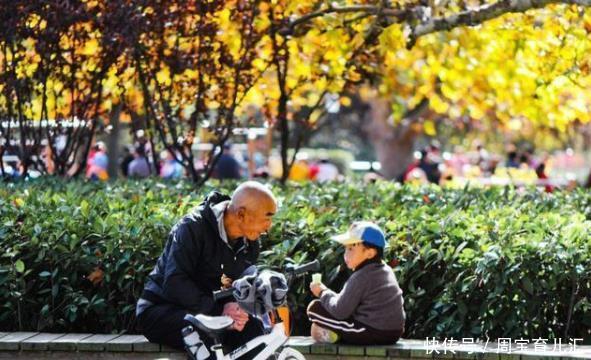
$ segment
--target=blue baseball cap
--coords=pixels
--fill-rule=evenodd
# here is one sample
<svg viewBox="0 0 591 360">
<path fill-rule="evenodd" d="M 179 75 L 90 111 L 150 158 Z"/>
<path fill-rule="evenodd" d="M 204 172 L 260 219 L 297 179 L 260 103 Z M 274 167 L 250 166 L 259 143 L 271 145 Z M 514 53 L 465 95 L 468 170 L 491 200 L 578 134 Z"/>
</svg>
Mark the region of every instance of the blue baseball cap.
<svg viewBox="0 0 591 360">
<path fill-rule="evenodd" d="M 343 245 L 350 245 L 358 243 L 362 243 L 372 245 L 381 248 L 385 248 L 386 244 L 385 236 L 380 227 L 373 223 L 368 221 L 357 221 L 352 224 L 347 232 L 333 237 L 331 239 Z"/>
</svg>

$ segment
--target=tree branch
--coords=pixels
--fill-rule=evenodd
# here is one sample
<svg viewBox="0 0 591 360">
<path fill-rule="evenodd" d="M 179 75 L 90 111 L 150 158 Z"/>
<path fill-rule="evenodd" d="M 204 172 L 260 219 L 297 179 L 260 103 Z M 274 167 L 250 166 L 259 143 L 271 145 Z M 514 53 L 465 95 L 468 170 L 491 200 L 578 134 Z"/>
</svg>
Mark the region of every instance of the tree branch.
<svg viewBox="0 0 591 360">
<path fill-rule="evenodd" d="M 502 0 L 495 3 L 484 5 L 480 7 L 443 17 L 421 19 L 426 15 L 424 6 L 416 6 L 404 9 L 381 8 L 375 5 L 358 5 L 343 7 L 330 6 L 302 16 L 293 20 L 285 27 L 278 32 L 284 36 L 293 34 L 295 28 L 316 18 L 331 14 L 359 13 L 363 18 L 367 15 L 374 16 L 381 15 L 384 19 L 382 25 L 386 27 L 396 23 L 409 23 L 419 19 L 418 24 L 412 28 L 407 45 L 409 49 L 413 47 L 417 39 L 428 34 L 441 31 L 447 31 L 457 27 L 466 26 L 472 26 L 480 24 L 508 13 L 515 13 L 524 12 L 531 9 L 539 9 L 551 4 L 557 4 L 578 5 L 584 7 L 591 7 L 591 0 Z"/>
<path fill-rule="evenodd" d="M 460 26 L 474 26 L 509 13 L 515 13 L 524 12 L 528 10 L 542 8 L 551 4 L 562 4 L 577 5 L 585 7 L 591 7 L 591 0 L 502 0 L 493 4 L 488 4 L 476 9 L 466 11 L 445 17 L 435 18 L 417 25 L 412 31 L 409 37 L 407 48 L 412 48 L 417 39 L 428 34 L 441 31 L 447 31 Z"/>
<path fill-rule="evenodd" d="M 393 9 L 382 8 L 381 6 L 369 5 L 356 5 L 341 7 L 330 5 L 328 7 L 302 16 L 292 21 L 278 33 L 284 36 L 292 34 L 295 28 L 300 25 L 310 21 L 315 18 L 324 16 L 330 14 L 341 13 L 339 14 L 348 13 L 363 13 L 372 15 L 376 15 L 381 11 L 385 16 L 399 18 L 403 17 L 406 11 Z"/>
</svg>

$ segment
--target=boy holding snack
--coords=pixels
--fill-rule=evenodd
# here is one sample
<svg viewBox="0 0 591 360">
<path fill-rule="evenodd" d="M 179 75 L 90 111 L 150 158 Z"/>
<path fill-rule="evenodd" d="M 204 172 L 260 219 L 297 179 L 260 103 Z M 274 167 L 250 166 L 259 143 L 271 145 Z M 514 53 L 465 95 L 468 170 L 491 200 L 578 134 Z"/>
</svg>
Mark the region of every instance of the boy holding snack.
<svg viewBox="0 0 591 360">
<path fill-rule="evenodd" d="M 405 316 L 402 293 L 392 269 L 382 261 L 386 243 L 384 233 L 377 225 L 366 221 L 360 221 L 352 224 L 348 232 L 331 238 L 345 247 L 344 259 L 347 266 L 353 273 L 344 286 L 341 292 L 337 294 L 320 282 L 313 281 L 310 285 L 310 291 L 320 299 L 312 301 L 308 307 L 307 314 L 312 323 L 311 334 L 316 341 L 332 343 L 339 342 L 361 345 L 395 344 L 404 332 Z"/>
</svg>

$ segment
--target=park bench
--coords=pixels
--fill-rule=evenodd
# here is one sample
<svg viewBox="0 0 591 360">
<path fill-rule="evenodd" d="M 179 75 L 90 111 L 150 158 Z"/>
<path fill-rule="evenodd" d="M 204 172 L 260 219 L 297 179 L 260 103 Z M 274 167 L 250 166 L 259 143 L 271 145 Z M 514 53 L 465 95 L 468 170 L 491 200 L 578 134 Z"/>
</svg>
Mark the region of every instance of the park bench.
<svg viewBox="0 0 591 360">
<path fill-rule="evenodd" d="M 535 349 L 533 343 L 519 350 L 507 351 L 496 343 L 468 345 L 452 344 L 448 346 L 438 345 L 421 340 L 401 339 L 396 345 L 384 346 L 361 346 L 327 345 L 315 344 L 309 337 L 291 337 L 288 344 L 303 353 L 307 359 L 314 360 L 324 359 L 329 360 L 387 360 L 462 359 L 469 360 L 552 360 L 591 359 L 591 346 L 577 346 L 574 350 L 565 344 L 563 351 L 552 351 L 554 346 L 548 343 L 546 351 Z M 0 333 L 0 359 L 168 359 L 186 359 L 184 353 L 149 342 L 141 335 L 70 334 L 61 334 L 28 332 Z"/>
</svg>

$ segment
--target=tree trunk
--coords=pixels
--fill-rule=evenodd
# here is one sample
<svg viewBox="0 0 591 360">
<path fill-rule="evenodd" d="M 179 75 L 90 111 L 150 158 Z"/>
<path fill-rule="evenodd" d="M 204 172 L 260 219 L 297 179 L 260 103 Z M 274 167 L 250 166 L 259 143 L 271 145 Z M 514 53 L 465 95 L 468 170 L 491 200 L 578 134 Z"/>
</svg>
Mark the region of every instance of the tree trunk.
<svg viewBox="0 0 591 360">
<path fill-rule="evenodd" d="M 418 121 L 428 108 L 428 100 L 424 99 L 414 108 L 408 111 L 395 127 L 391 118 L 390 104 L 386 99 L 374 98 L 369 101 L 369 110 L 366 114 L 366 123 L 365 130 L 369 137 L 375 150 L 377 158 L 381 165 L 381 174 L 388 179 L 400 179 L 408 166 L 412 163 L 415 142 L 418 136 L 422 131 L 422 126 Z"/>
<path fill-rule="evenodd" d="M 108 164 L 108 173 L 110 179 L 117 179 L 119 170 L 119 164 L 118 160 L 119 156 L 119 146 L 120 126 L 120 122 L 119 120 L 121 112 L 121 105 L 117 105 L 117 106 L 112 112 L 110 118 L 111 131 L 108 138 L 108 142 L 107 146 L 108 156 L 109 161 Z"/>
</svg>

